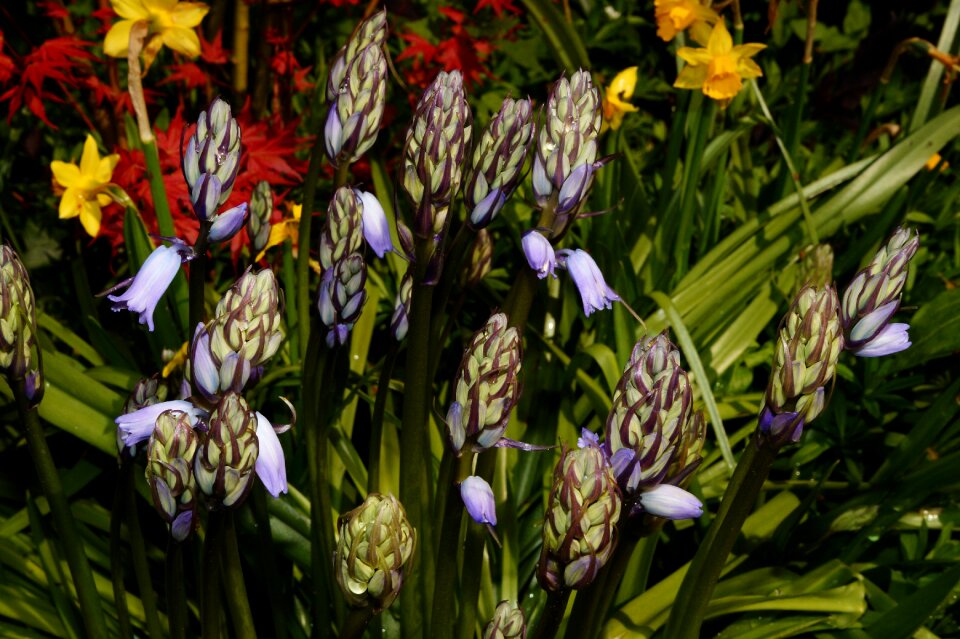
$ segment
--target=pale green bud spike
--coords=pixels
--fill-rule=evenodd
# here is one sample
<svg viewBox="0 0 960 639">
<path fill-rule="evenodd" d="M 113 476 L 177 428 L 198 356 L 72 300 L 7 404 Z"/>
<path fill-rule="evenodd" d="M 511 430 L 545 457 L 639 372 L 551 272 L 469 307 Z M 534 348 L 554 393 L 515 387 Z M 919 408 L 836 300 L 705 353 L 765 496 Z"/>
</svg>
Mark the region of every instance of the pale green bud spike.
<svg viewBox="0 0 960 639">
<path fill-rule="evenodd" d="M 341 187 L 335 193 L 328 206 L 327 213 L 327 221 L 321 234 L 319 255 L 321 267 L 325 270 L 332 268 L 334 264 L 347 256 L 360 251 L 363 243 L 362 210 L 362 203 L 354 190 L 349 187 Z"/>
<path fill-rule="evenodd" d="M 356 608 L 371 607 L 376 613 L 390 606 L 399 593 L 403 583 L 404 573 L 416 547 L 416 532 L 409 522 L 402 506 L 393 496 L 370 493 L 359 507 L 341 516 L 338 521 L 338 541 L 334 560 L 337 582 L 348 603 Z"/>
<path fill-rule="evenodd" d="M 598 447 L 591 445 L 575 450 L 565 450 L 555 469 L 553 486 L 548 502 L 543 529 L 543 542 L 537 574 L 539 583 L 547 590 L 555 592 L 567 589 L 579 589 L 591 584 L 616 547 L 617 537 L 616 525 L 620 518 L 621 502 L 620 491 L 603 451 Z"/>
<path fill-rule="evenodd" d="M 526 635 L 526 624 L 522 609 L 513 601 L 504 600 L 500 602 L 495 609 L 493 617 L 484 629 L 483 634 L 483 639 L 524 639 Z"/>
<path fill-rule="evenodd" d="M 236 507 L 241 504 L 253 483 L 256 462 L 259 452 L 257 433 L 257 417 L 240 395 L 231 391 L 224 395 L 209 417 L 207 433 L 203 436 L 195 459 L 194 472 L 199 489 L 209 500 L 212 507 Z"/>
<path fill-rule="evenodd" d="M 0 369 L 12 385 L 23 383 L 27 399 L 34 406 L 40 403 L 44 390 L 44 385 L 37 337 L 34 296 L 27 271 L 14 250 L 6 245 L 0 245 Z"/>
<path fill-rule="evenodd" d="M 197 486 L 193 470 L 198 443 L 198 439 L 192 426 L 193 420 L 187 413 L 173 410 L 159 414 L 153 434 L 148 444 L 145 476 L 152 495 L 155 508 L 168 524 L 179 523 L 174 529 L 174 534 L 181 542 L 191 530 L 196 509 Z"/>
<path fill-rule="evenodd" d="M 833 281 L 833 270 L 834 254 L 830 245 L 824 244 L 810 245 L 803 253 L 800 265 L 800 273 L 799 282 L 801 286 L 808 285 L 818 287 L 826 286 Z"/>
<path fill-rule="evenodd" d="M 265 181 L 260 181 L 256 186 L 252 194 L 249 205 L 249 214 L 247 220 L 247 231 L 254 254 L 259 253 L 266 244 L 269 238 L 271 227 L 271 218 L 274 206 L 273 194 L 269 184 Z"/>
<path fill-rule="evenodd" d="M 371 45 L 382 49 L 388 34 L 387 15 L 385 7 L 359 24 L 346 45 L 339 50 L 331 63 L 326 88 L 327 98 L 331 102 L 341 91 L 348 68 L 356 58 L 358 53 Z"/>
</svg>

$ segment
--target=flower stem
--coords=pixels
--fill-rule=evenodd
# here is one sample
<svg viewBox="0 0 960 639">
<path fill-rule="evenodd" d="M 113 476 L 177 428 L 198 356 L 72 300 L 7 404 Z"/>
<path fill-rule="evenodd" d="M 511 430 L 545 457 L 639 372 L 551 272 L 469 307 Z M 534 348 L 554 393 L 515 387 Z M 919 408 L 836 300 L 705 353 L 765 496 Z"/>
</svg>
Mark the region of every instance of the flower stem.
<svg viewBox="0 0 960 639">
<path fill-rule="evenodd" d="M 165 574 L 167 605 L 167 613 L 171 639 L 186 639 L 188 618 L 187 613 L 187 603 L 185 593 L 185 580 L 183 556 L 183 544 L 177 541 L 171 536 L 168 541 L 165 570 Z"/>
<path fill-rule="evenodd" d="M 265 488 L 258 482 L 252 489 L 249 502 L 257 533 L 257 558 L 260 570 L 259 578 L 265 581 L 263 588 L 267 592 L 273 631 L 274 639 L 285 639 L 287 635 L 285 620 L 288 610 L 287 603 L 283 595 L 281 582 L 278 573 L 276 559 L 271 531 Z"/>
<path fill-rule="evenodd" d="M 708 100 L 695 115 L 694 139 L 688 149 L 688 153 L 684 164 L 683 189 L 679 219 L 679 228 L 675 245 L 675 258 L 677 265 L 676 276 L 678 280 L 685 274 L 688 269 L 692 235 L 695 224 L 697 195 L 700 173 L 700 167 L 707 136 L 713 121 L 715 108 L 712 100 Z"/>
<path fill-rule="evenodd" d="M 298 316 L 297 328 L 299 333 L 300 355 L 302 359 L 307 354 L 310 331 L 310 309 L 309 260 L 311 244 L 311 229 L 318 177 L 324 154 L 324 144 L 322 135 L 317 137 L 311 150 L 307 172 L 304 183 L 304 189 L 302 213 L 298 230 L 298 243 L 296 304 Z M 318 90 L 318 95 L 322 93 L 322 88 Z"/>
<path fill-rule="evenodd" d="M 242 570 L 233 511 L 226 511 L 223 531 L 222 556 L 223 584 L 232 618 L 235 635 L 242 639 L 251 639 L 256 637 L 255 629 L 246 589 Z"/>
<path fill-rule="evenodd" d="M 202 565 L 202 594 L 200 608 L 202 639 L 220 639 L 220 616 L 221 612 L 220 589 L 220 568 L 219 547 L 222 537 L 224 512 L 212 510 L 209 514 L 204 542 Z"/>
<path fill-rule="evenodd" d="M 481 570 L 487 533 L 486 527 L 468 521 L 466 540 L 463 555 L 462 577 L 460 586 L 461 604 L 456 637 L 460 639 L 472 639 L 475 633 L 477 611 L 481 577 Z M 478 455 L 474 474 L 491 484 L 496 467 L 497 455 L 495 449 Z"/>
<path fill-rule="evenodd" d="M 531 639 L 553 639 L 562 622 L 565 612 L 571 591 L 567 588 L 558 592 L 551 592 L 548 597 L 546 605 L 542 615 L 536 627 L 531 636 Z"/>
<path fill-rule="evenodd" d="M 355 608 L 351 609 L 346 618 L 339 634 L 340 639 L 359 639 L 363 634 L 372 618 L 376 615 L 371 607 Z"/>
<path fill-rule="evenodd" d="M 437 503 L 442 509 L 442 521 L 439 531 L 434 587 L 433 608 L 430 628 L 432 637 L 449 637 L 453 633 L 455 614 L 455 597 L 457 577 L 457 559 L 461 536 L 463 513 L 462 501 L 456 485 L 470 473 L 473 455 L 468 453 L 458 458 L 446 447 L 441 465 L 441 475 L 438 482 L 438 490 L 443 492 L 443 503 L 438 498 Z"/>
<path fill-rule="evenodd" d="M 189 285 L 189 317 L 188 336 L 192 336 L 196 327 L 204 318 L 204 301 L 208 236 L 210 227 L 210 223 L 202 222 L 198 237 L 194 246 L 195 258 L 190 264 Z"/>
<path fill-rule="evenodd" d="M 380 465 L 383 425 L 387 401 L 389 394 L 389 383 L 393 373 L 399 349 L 397 342 L 391 339 L 387 354 L 384 359 L 378 382 L 377 391 L 371 421 L 370 450 L 368 469 L 368 492 L 378 492 L 380 485 Z"/>
<path fill-rule="evenodd" d="M 134 487 L 133 476 L 125 480 L 125 511 L 134 572 L 143 608 L 148 635 L 153 639 L 159 639 L 166 636 L 161 626 L 157 607 L 156 595 L 153 588 L 144 535 L 141 529 Z"/>
<path fill-rule="evenodd" d="M 84 551 L 83 543 L 64 492 L 60 477 L 47 444 L 37 410 L 26 397 L 23 380 L 12 383 L 29 450 L 43 491 L 47 499 L 53 519 L 73 580 L 79 601 L 87 637 L 107 637 L 107 633 L 103 611 L 90 566 Z"/>
<path fill-rule="evenodd" d="M 718 512 L 696 554 L 674 600 L 665 634 L 665 639 L 696 639 L 720 573 L 747 517 L 753 509 L 757 498 L 776 455 L 777 449 L 768 443 L 754 438 L 748 445 L 740 460 L 728 485 Z"/>
<path fill-rule="evenodd" d="M 129 639 L 132 635 L 129 612 L 126 602 L 126 588 L 124 582 L 124 572 L 122 534 L 122 526 L 124 514 L 125 494 L 129 487 L 132 492 L 132 463 L 127 457 L 120 457 L 120 475 L 114 489 L 114 496 L 113 503 L 110 513 L 110 563 L 115 605 L 117 613 L 118 629 L 118 638 L 123 639 Z"/>
</svg>

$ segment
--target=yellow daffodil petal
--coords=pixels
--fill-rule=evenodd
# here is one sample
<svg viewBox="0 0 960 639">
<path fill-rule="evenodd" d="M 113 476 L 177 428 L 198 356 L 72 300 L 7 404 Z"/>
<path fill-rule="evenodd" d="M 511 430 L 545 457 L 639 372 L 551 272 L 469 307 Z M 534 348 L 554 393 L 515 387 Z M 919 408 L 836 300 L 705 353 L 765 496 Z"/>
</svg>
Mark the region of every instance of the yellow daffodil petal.
<svg viewBox="0 0 960 639">
<path fill-rule="evenodd" d="M 256 262 L 263 258 L 267 250 L 273 247 L 281 244 L 289 238 L 296 243 L 298 226 L 294 221 L 287 220 L 274 225 L 271 228 L 267 243 L 255 259 Z"/>
<path fill-rule="evenodd" d="M 739 92 L 742 87 L 742 79 L 735 73 L 723 73 L 725 74 L 711 75 L 703 84 L 703 93 L 714 100 L 723 101 L 733 98 Z"/>
<path fill-rule="evenodd" d="M 114 170 L 119 160 L 119 154 L 110 154 L 100 159 L 95 174 L 95 179 L 99 182 L 104 184 L 110 182 Z"/>
<path fill-rule="evenodd" d="M 82 153 L 79 166 L 81 174 L 85 177 L 95 177 L 100 161 L 100 157 L 96 141 L 91 134 L 87 134 Z"/>
<path fill-rule="evenodd" d="M 733 54 L 745 58 L 751 58 L 756 55 L 761 51 L 767 48 L 765 44 L 757 43 L 748 43 L 746 44 L 739 45 L 733 48 Z"/>
<path fill-rule="evenodd" d="M 689 33 L 693 41 L 703 47 L 707 47 L 712 31 L 711 23 L 704 21 L 697 21 L 689 28 Z M 715 15 L 714 19 L 718 19 Z"/>
<path fill-rule="evenodd" d="M 162 36 L 163 44 L 175 51 L 192 58 L 196 58 L 200 53 L 200 43 L 196 32 L 191 28 L 171 27 L 163 31 Z"/>
<path fill-rule="evenodd" d="M 101 192 L 96 195 L 96 199 L 99 205 L 102 207 L 109 205 L 113 201 L 110 195 L 106 193 Z"/>
<path fill-rule="evenodd" d="M 179 0 L 141 0 L 146 7 L 153 13 L 170 13 L 176 6 Z"/>
<path fill-rule="evenodd" d="M 209 10 L 209 7 L 205 4 L 197 2 L 181 2 L 175 6 L 171 12 L 171 21 L 177 26 L 191 28 L 198 26 Z"/>
<path fill-rule="evenodd" d="M 292 204 L 291 211 L 293 220 L 298 221 L 301 219 L 302 211 L 302 204 Z"/>
<path fill-rule="evenodd" d="M 313 271 L 317 274 L 320 275 L 322 272 L 321 266 L 318 260 L 314 259 L 309 259 L 308 264 Z"/>
<path fill-rule="evenodd" d="M 738 61 L 737 72 L 742 79 L 751 79 L 761 77 L 763 74 L 761 68 L 752 60 L 745 58 Z"/>
<path fill-rule="evenodd" d="M 713 58 L 713 56 L 705 49 L 687 47 L 683 47 L 678 50 L 677 55 L 689 64 L 695 66 L 708 65 Z"/>
<path fill-rule="evenodd" d="M 129 20 L 148 20 L 150 17 L 150 13 L 141 0 L 111 0 L 111 4 L 114 11 L 122 18 Z"/>
<path fill-rule="evenodd" d="M 155 34 L 147 40 L 142 52 L 143 62 L 144 67 L 143 72 L 145 73 L 150 67 L 158 54 L 164 43 L 162 34 Z"/>
<path fill-rule="evenodd" d="M 707 77 L 707 66 L 700 66 L 688 65 L 681 70 L 673 86 L 676 88 L 689 89 L 698 89 L 702 87 Z"/>
<path fill-rule="evenodd" d="M 113 25 L 108 32 L 105 38 L 104 45 L 104 53 L 111 57 L 126 58 L 127 56 L 131 29 L 135 21 L 133 20 L 123 20 Z"/>
<path fill-rule="evenodd" d="M 52 161 L 50 166 L 55 180 L 61 187 L 68 188 L 76 185 L 80 178 L 80 170 L 77 165 L 60 161 Z"/>
<path fill-rule="evenodd" d="M 707 50 L 711 56 L 723 55 L 731 53 L 733 49 L 733 40 L 722 19 L 714 27 L 709 39 L 707 46 Z"/>
<path fill-rule="evenodd" d="M 163 378 L 167 378 L 174 372 L 182 368 L 187 360 L 189 352 L 189 342 L 184 342 L 180 348 L 167 363 L 162 370 L 161 374 Z"/>
<path fill-rule="evenodd" d="M 74 188 L 67 188 L 62 197 L 59 206 L 59 219 L 68 219 L 79 215 L 82 207 L 83 200 L 81 190 Z"/>
<path fill-rule="evenodd" d="M 83 200 L 80 215 L 80 222 L 86 232 L 92 237 L 96 237 L 99 232 L 102 214 L 100 206 L 95 199 Z"/>
</svg>

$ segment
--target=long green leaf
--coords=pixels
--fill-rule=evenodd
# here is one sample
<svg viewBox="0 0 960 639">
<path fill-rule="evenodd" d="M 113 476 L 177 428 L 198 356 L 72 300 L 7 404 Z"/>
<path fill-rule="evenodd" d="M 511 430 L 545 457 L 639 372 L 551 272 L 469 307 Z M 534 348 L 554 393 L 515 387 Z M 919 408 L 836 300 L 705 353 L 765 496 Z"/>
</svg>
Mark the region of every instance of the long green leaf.
<svg viewBox="0 0 960 639">
<path fill-rule="evenodd" d="M 522 0 L 530 15 L 542 30 L 559 62 L 565 71 L 572 74 L 579 69 L 590 69 L 590 62 L 586 49 L 576 29 L 566 21 L 564 17 L 550 0 Z"/>
</svg>

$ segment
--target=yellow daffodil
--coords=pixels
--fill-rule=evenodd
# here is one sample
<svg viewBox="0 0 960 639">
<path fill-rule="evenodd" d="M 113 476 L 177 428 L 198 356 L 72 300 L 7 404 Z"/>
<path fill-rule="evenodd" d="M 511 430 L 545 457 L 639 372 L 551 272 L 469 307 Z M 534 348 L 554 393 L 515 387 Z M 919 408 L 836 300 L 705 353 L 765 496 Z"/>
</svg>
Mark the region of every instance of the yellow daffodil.
<svg viewBox="0 0 960 639">
<path fill-rule="evenodd" d="M 633 95 L 636 86 L 639 69 L 635 66 L 624 69 L 615 76 L 606 90 L 603 102 L 603 117 L 602 130 L 609 128 L 615 130 L 620 127 L 625 113 L 635 112 L 639 109 L 628 101 Z"/>
<path fill-rule="evenodd" d="M 210 8 L 206 4 L 198 2 L 180 2 L 176 0 L 110 0 L 114 11 L 123 19 L 111 27 L 104 40 L 104 52 L 111 57 L 127 57 L 131 27 L 140 20 L 148 23 L 148 38 L 143 50 L 144 64 L 147 69 L 163 45 L 191 58 L 197 57 L 200 53 L 200 43 L 195 30 Z"/>
<path fill-rule="evenodd" d="M 102 215 L 101 207 L 105 206 L 111 202 L 111 198 L 105 191 L 109 184 L 120 156 L 115 153 L 101 158 L 94 138 L 88 134 L 85 141 L 79 165 L 60 161 L 51 161 L 51 169 L 56 183 L 65 189 L 59 205 L 59 218 L 65 219 L 79 216 L 82 225 L 88 234 L 94 237 L 98 234 Z"/>
<path fill-rule="evenodd" d="M 944 161 L 941 165 L 942 156 L 938 153 L 934 153 L 927 161 L 925 165 L 926 170 L 931 171 L 935 170 L 939 164 L 941 172 L 947 170 L 950 166 L 949 162 Z"/>
<path fill-rule="evenodd" d="M 679 33 L 689 28 L 691 35 L 695 41 L 702 44 L 706 42 L 710 33 L 710 25 L 716 23 L 719 19 L 719 15 L 712 9 L 697 0 L 655 0 L 655 15 L 658 29 L 656 34 L 665 41 L 670 41 Z"/>
<path fill-rule="evenodd" d="M 296 256 L 298 248 L 299 232 L 299 226 L 302 213 L 302 204 L 293 204 L 291 207 L 291 217 L 284 219 L 277 223 L 272 225 L 270 231 L 267 242 L 264 247 L 256 257 L 255 261 L 259 261 L 264 257 L 267 250 L 271 248 L 283 244 L 288 238 L 291 242 L 293 255 Z M 310 259 L 308 263 L 315 272 L 319 273 L 321 269 L 318 260 Z"/>
<path fill-rule="evenodd" d="M 687 89 L 701 89 L 705 95 L 723 104 L 728 103 L 742 88 L 744 79 L 750 79 L 763 76 L 761 69 L 751 58 L 766 47 L 762 44 L 754 43 L 734 46 L 733 41 L 723 22 L 719 20 L 712 30 L 706 48 L 696 48 L 682 47 L 677 54 L 688 63 L 680 73 L 673 87 Z"/>
<path fill-rule="evenodd" d="M 189 356 L 189 352 L 190 342 L 184 342 L 178 350 L 172 354 L 169 360 L 164 366 L 161 373 L 163 378 L 167 378 L 174 373 L 183 368 Z M 165 356 L 169 351 L 164 352 Z"/>
</svg>

